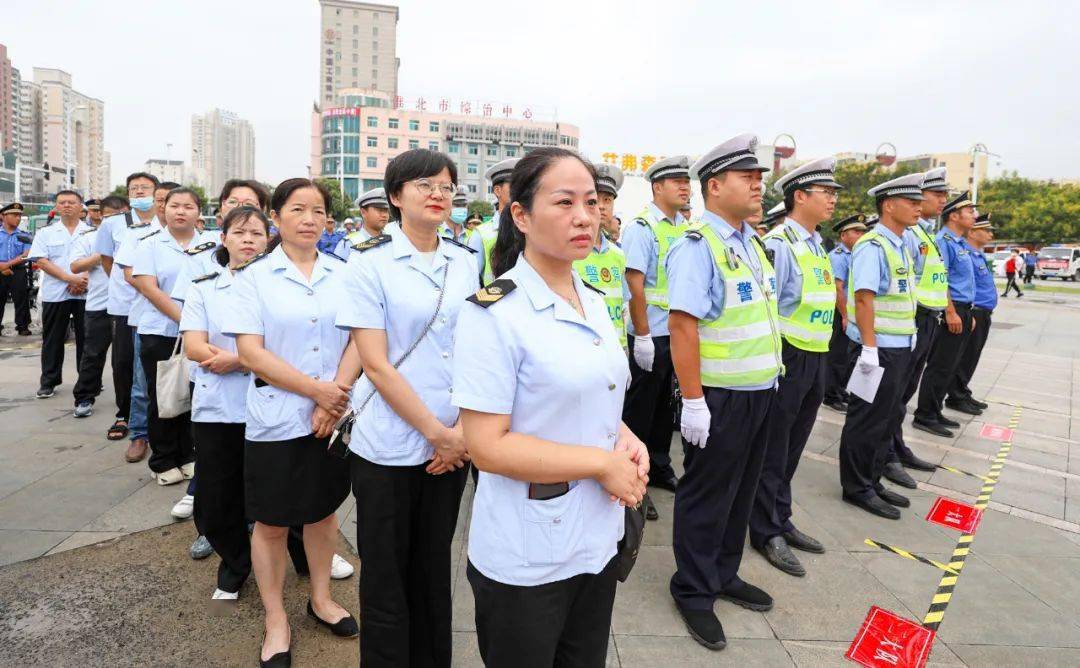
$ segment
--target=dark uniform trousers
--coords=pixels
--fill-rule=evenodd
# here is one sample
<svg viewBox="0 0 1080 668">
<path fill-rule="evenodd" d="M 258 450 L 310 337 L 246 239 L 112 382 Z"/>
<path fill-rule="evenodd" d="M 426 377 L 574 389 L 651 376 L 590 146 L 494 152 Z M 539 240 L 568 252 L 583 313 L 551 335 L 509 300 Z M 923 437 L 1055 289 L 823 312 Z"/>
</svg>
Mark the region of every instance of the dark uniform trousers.
<svg viewBox="0 0 1080 668">
<path fill-rule="evenodd" d="M 914 417 L 935 422 L 941 414 L 943 403 L 949 386 L 953 379 L 971 334 L 971 303 L 952 302 L 961 321 L 961 331 L 958 335 L 951 333 L 946 326 L 942 326 L 931 349 L 920 388 L 917 408 Z"/>
<path fill-rule="evenodd" d="M 648 373 L 637 365 L 633 355 L 634 340 L 632 336 L 628 339 L 631 379 L 623 409 L 623 420 L 633 433 L 639 436 L 646 444 L 650 457 L 650 476 L 655 479 L 672 474 L 670 451 L 674 422 L 674 370 L 671 357 L 669 336 L 652 337 L 655 350 L 653 369 Z"/>
<path fill-rule="evenodd" d="M 0 275 L 0 323 L 2 323 L 7 300 L 10 295 L 13 302 L 15 311 L 14 323 L 17 331 L 23 331 L 28 330 L 31 322 L 30 311 L 29 285 L 27 276 L 26 263 L 12 267 L 12 275 Z"/>
<path fill-rule="evenodd" d="M 777 394 L 774 389 L 746 391 L 706 387 L 703 393 L 712 418 L 706 447 L 700 449 L 683 440 L 686 470 L 676 489 L 673 518 L 673 546 L 677 569 L 670 582 L 670 591 L 677 604 L 685 609 L 711 610 L 715 600 L 725 588 L 734 583 L 742 557 L 750 514 L 767 445 L 770 410 Z"/>
<path fill-rule="evenodd" d="M 465 468 L 439 475 L 425 473 L 426 466 L 383 466 L 353 454 L 350 458 L 353 493 L 356 499 L 357 541 L 361 563 L 359 593 L 361 610 L 360 661 L 364 667 L 437 666 L 451 666 L 452 647 L 451 545 L 467 474 Z"/>
<path fill-rule="evenodd" d="M 882 487 L 879 481 L 887 461 L 891 439 L 903 414 L 897 410 L 911 365 L 912 351 L 908 348 L 878 348 L 879 365 L 885 370 L 873 403 L 869 403 L 852 394 L 842 432 L 839 451 L 841 484 L 845 495 L 860 499 L 868 499 Z"/>
<path fill-rule="evenodd" d="M 910 374 L 899 405 L 900 421 L 896 428 L 890 447 L 888 462 L 909 460 L 915 455 L 905 444 L 903 434 L 903 424 L 908 403 L 917 392 L 931 350 L 940 330 L 942 313 L 917 305 L 915 321 L 917 332 L 916 346 L 913 352 Z"/>
<path fill-rule="evenodd" d="M 824 399 L 830 401 L 848 401 L 848 395 L 846 388 L 851 369 L 851 361 L 852 347 L 856 345 L 848 338 L 843 328 L 841 311 L 836 309 L 833 322 L 833 330 L 829 345 L 829 351 L 827 357 L 826 382 L 825 386 Z"/>
<path fill-rule="evenodd" d="M 76 348 L 76 369 L 81 368 L 84 343 L 84 322 L 85 300 L 70 299 L 58 302 L 42 302 L 42 341 L 40 386 L 52 388 L 62 384 L 62 371 L 64 359 L 64 349 L 68 326 L 73 320 Z"/>
<path fill-rule="evenodd" d="M 85 311 L 84 318 L 85 331 L 84 336 L 84 352 L 80 363 L 78 378 L 73 390 L 75 404 L 86 402 L 93 404 L 100 391 L 105 364 L 112 337 L 110 317 L 104 309 L 99 311 Z"/>
<path fill-rule="evenodd" d="M 176 337 L 149 335 L 140 335 L 140 356 L 146 378 L 148 401 L 147 417 L 151 454 L 148 461 L 149 468 L 156 473 L 161 473 L 194 461 L 195 457 L 190 425 L 190 411 L 172 418 L 161 418 L 158 414 L 157 389 L 157 362 L 166 360 L 170 357 L 176 344 Z"/>
<path fill-rule="evenodd" d="M 130 408 L 134 368 L 134 328 L 129 327 L 127 316 L 121 316 L 111 315 L 112 326 L 111 361 L 112 377 L 117 410 L 116 415 L 118 419 L 127 419 L 130 415 Z"/>
<path fill-rule="evenodd" d="M 518 668 L 596 668 L 605 666 L 617 580 L 612 559 L 599 574 L 582 574 L 563 580 L 536 586 L 513 586 L 487 578 L 469 562 L 466 574 L 474 594 L 477 641 L 484 666 Z"/>
<path fill-rule="evenodd" d="M 208 540 L 221 560 L 218 568 L 217 587 L 226 592 L 237 592 L 251 573 L 250 545 L 245 513 L 243 468 L 245 423 L 213 423 L 191 422 L 192 440 L 198 443 L 195 462 L 198 473 L 198 489 L 195 495 L 194 516 L 200 531 Z"/>
<path fill-rule="evenodd" d="M 761 548 L 771 538 L 794 528 L 790 520 L 792 499 L 791 483 L 823 399 L 827 353 L 804 351 L 783 340 L 783 361 L 786 371 L 779 379 L 779 385 L 769 416 L 769 427 L 766 451 L 749 523 L 750 542 L 754 547 Z"/>
<path fill-rule="evenodd" d="M 978 307 L 972 306 L 972 316 L 975 323 L 975 329 L 971 332 L 969 340 L 948 391 L 948 397 L 955 400 L 972 399 L 972 394 L 969 385 L 980 360 L 992 323 L 992 311 Z"/>
</svg>

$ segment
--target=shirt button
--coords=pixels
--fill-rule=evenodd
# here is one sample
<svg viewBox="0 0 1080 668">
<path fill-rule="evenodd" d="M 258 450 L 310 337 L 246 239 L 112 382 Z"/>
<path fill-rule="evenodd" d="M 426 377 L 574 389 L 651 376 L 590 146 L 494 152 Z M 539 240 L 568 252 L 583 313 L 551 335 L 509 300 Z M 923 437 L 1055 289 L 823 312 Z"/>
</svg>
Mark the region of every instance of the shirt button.
<svg viewBox="0 0 1080 668">
<path fill-rule="evenodd" d="M 442 357 L 445 359 L 449 358 L 449 353 L 444 351 L 444 352 L 441 353 Z"/>
<path fill-rule="evenodd" d="M 318 352 L 320 347 L 316 346 L 312 348 L 314 352 Z"/>
<path fill-rule="evenodd" d="M 447 318 L 445 315 L 441 317 L 441 321 L 442 323 L 446 323 L 447 322 Z"/>
<path fill-rule="evenodd" d="M 614 391 L 616 388 L 616 384 L 612 383 L 608 386 L 609 391 Z"/>
<path fill-rule="evenodd" d="M 308 296 L 313 296 L 314 294 L 314 292 L 310 290 L 307 293 Z"/>
<path fill-rule="evenodd" d="M 596 346 L 597 346 L 601 345 L 601 341 L 602 342 L 600 338 L 596 338 L 593 340 L 593 344 Z"/>
<path fill-rule="evenodd" d="M 449 393 L 453 394 L 453 387 L 449 387 Z"/>
<path fill-rule="evenodd" d="M 310 320 L 310 322 L 315 323 L 317 322 L 317 317 L 312 317 Z"/>
</svg>

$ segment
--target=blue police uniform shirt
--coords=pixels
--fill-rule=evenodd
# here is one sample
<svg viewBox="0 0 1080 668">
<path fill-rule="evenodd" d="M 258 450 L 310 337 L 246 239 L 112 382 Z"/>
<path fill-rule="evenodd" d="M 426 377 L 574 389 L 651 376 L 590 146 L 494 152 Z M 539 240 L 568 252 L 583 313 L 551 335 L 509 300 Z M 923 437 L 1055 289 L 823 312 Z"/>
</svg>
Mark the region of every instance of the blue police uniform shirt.
<svg viewBox="0 0 1080 668">
<path fill-rule="evenodd" d="M 856 247 L 852 253 L 850 273 L 850 280 L 853 291 L 868 290 L 876 294 L 883 294 L 888 291 L 891 278 L 883 249 L 875 244 L 867 242 Z M 902 255 L 909 279 L 901 282 L 902 292 L 909 293 L 914 289 L 912 274 L 913 260 L 902 237 L 895 234 L 884 225 L 880 224 L 873 228 L 879 232 L 882 243 L 889 243 L 897 253 Z M 875 333 L 877 348 L 911 348 L 913 336 L 909 335 Z M 855 318 L 850 318 L 846 332 L 849 339 L 861 345 L 862 341 Z"/>
<path fill-rule="evenodd" d="M 784 240 L 776 238 L 765 239 L 765 246 L 773 252 L 773 263 L 778 289 L 778 307 L 780 315 L 787 317 L 800 305 L 802 293 L 802 273 L 789 246 Z M 786 218 L 782 226 L 794 230 L 800 243 L 805 243 L 819 257 L 826 257 L 820 234 L 816 231 L 811 233 L 791 218 Z"/>
<path fill-rule="evenodd" d="M 6 228 L 0 225 L 0 261 L 6 262 L 21 256 L 32 247 L 32 240 L 29 234 L 18 228 L 9 233 Z"/>
<path fill-rule="evenodd" d="M 64 271 L 70 273 L 70 251 L 75 239 L 83 232 L 92 228 L 84 222 L 79 221 L 70 234 L 59 217 L 53 223 L 37 231 L 32 242 L 29 257 L 33 259 L 46 259 Z M 73 295 L 69 292 L 67 283 L 42 271 L 40 288 L 41 302 L 54 303 L 69 300 L 85 300 L 87 294 Z"/>
<path fill-rule="evenodd" d="M 995 283 L 993 273 L 988 266 L 986 258 L 983 252 L 972 248 L 968 255 L 971 261 L 975 278 L 975 289 L 973 305 L 980 308 L 992 311 L 996 307 L 999 297 Z"/>
<path fill-rule="evenodd" d="M 601 295 L 585 286 L 575 271 L 572 278 L 585 318 L 548 287 L 522 255 L 504 276 L 517 287 L 487 309 L 467 301 L 458 318 L 452 404 L 464 409 L 510 416 L 510 431 L 568 445 L 613 450 L 620 427 L 624 396 L 629 382 L 629 364 Z M 623 533 L 624 512 L 595 479 L 572 481 L 570 492 L 550 500 L 529 500 L 527 482 L 481 471 L 472 508 L 468 553 L 469 561 L 486 577 L 513 586 L 534 586 L 601 571 L 614 555 Z"/>
<path fill-rule="evenodd" d="M 236 355 L 236 338 L 224 334 L 222 324 L 231 302 L 231 287 L 234 281 L 234 275 L 230 269 L 218 266 L 216 277 L 194 282 L 186 292 L 179 327 L 180 332 L 197 331 L 206 333 L 209 344 Z M 191 403 L 191 421 L 202 423 L 244 423 L 246 416 L 246 394 L 251 381 L 249 371 L 236 371 L 225 374 L 218 374 L 195 364 L 191 379 L 194 385 Z"/>
<path fill-rule="evenodd" d="M 1030 251 L 1024 254 L 1024 263 L 1026 267 L 1036 267 L 1036 254 Z"/>
<path fill-rule="evenodd" d="M 94 240 L 94 252 L 113 259 L 114 263 L 118 265 L 122 250 L 126 245 L 132 252 L 141 239 L 162 228 L 156 216 L 143 227 L 128 227 L 125 214 L 118 214 L 104 219 Z M 115 267 L 109 276 L 107 311 L 110 315 L 129 317 L 133 304 L 141 298 L 137 290 L 126 281 L 121 267 Z M 133 212 L 132 219 L 134 225 L 143 225 Z M 133 262 L 133 254 L 128 260 Z"/>
<path fill-rule="evenodd" d="M 833 273 L 834 281 L 842 281 L 846 285 L 849 276 L 851 260 L 851 250 L 846 247 L 842 243 L 838 243 L 836 247 L 829 253 L 829 258 Z"/>
<path fill-rule="evenodd" d="M 213 249 L 189 253 L 201 244 L 212 243 L 216 246 L 220 234 L 213 232 L 196 232 L 185 250 L 166 228 L 140 242 L 135 252 L 135 258 L 131 265 L 133 277 L 145 275 L 155 277 L 158 288 L 180 306 L 183 295 L 177 293 L 176 287 L 187 283 L 192 276 L 196 277 L 207 273 L 212 267 Z M 144 298 L 146 303 L 140 312 L 136 323 L 129 323 L 137 327 L 137 332 L 141 335 L 178 336 L 178 323 L 157 309 L 154 305 Z"/>
<path fill-rule="evenodd" d="M 479 290 L 479 277 L 473 253 L 441 238 L 430 262 L 410 241 L 398 223 L 390 223 L 384 231 L 392 240 L 380 246 L 352 254 L 344 272 L 344 292 L 335 323 L 345 333 L 354 328 L 384 330 L 387 340 L 387 359 L 395 363 L 412 346 L 434 314 L 444 278 L 445 286 L 439 314 L 424 337 L 398 370 L 421 400 L 444 426 L 451 427 L 457 422 L 459 410 L 451 404 L 454 339 L 458 315 L 467 297 Z M 385 466 L 412 466 L 427 463 L 434 455 L 434 448 L 416 429 L 397 414 L 364 375 L 356 385 L 352 397 L 353 407 L 357 412 L 349 448 L 366 460 Z"/>
<path fill-rule="evenodd" d="M 317 244 L 318 250 L 327 253 L 332 253 L 335 248 L 345 235 L 346 234 L 342 231 L 335 230 L 332 234 L 324 230 Z"/>
<path fill-rule="evenodd" d="M 86 295 L 85 311 L 90 312 L 106 311 L 108 301 L 109 277 L 99 263 L 88 272 L 88 289 Z M 95 237 L 100 233 L 100 228 L 93 228 L 83 232 L 73 241 L 67 270 L 71 271 L 70 264 L 78 260 L 85 259 L 94 254 Z"/>
<path fill-rule="evenodd" d="M 232 296 L 222 324 L 222 331 L 227 335 L 253 334 L 263 336 L 263 347 L 306 376 L 325 382 L 334 382 L 349 335 L 335 326 L 335 318 L 343 297 L 345 264 L 340 260 L 319 252 L 309 279 L 302 274 L 279 246 L 262 259 L 255 262 L 238 273 L 232 287 Z M 313 434 L 312 418 L 316 403 L 311 399 L 268 384 L 256 388 L 253 376 L 246 395 L 245 439 L 260 442 L 289 440 Z"/>
<path fill-rule="evenodd" d="M 712 320 L 721 316 L 723 310 L 725 290 L 723 275 L 717 268 L 708 244 L 704 239 L 693 239 L 684 235 L 673 244 L 667 258 L 666 267 L 668 281 L 670 310 L 684 312 L 700 320 Z M 709 225 L 723 243 L 734 251 L 740 260 L 747 264 L 760 285 L 762 280 L 762 269 L 758 255 L 752 245 L 759 243 L 755 229 L 745 222 L 741 222 L 741 229 L 737 230 L 715 213 L 706 210 L 699 219 L 701 223 Z M 776 379 L 757 385 L 726 388 L 743 391 L 752 391 L 776 387 Z M 774 277 L 770 279 L 763 289 L 775 298 L 777 285 Z"/>
<path fill-rule="evenodd" d="M 914 267 L 915 283 L 921 278 L 926 257 L 921 251 L 920 246 L 922 242 L 910 228 L 906 228 L 902 237 L 913 259 Z M 928 238 L 935 239 L 934 223 L 920 217 L 917 223 L 920 228 L 925 232 Z"/>
<path fill-rule="evenodd" d="M 975 289 L 973 268 L 969 258 L 971 248 L 963 238 L 956 235 L 949 228 L 945 228 L 937 234 L 938 246 L 948 273 L 948 285 L 950 298 L 955 302 L 971 304 L 974 298 Z"/>
<path fill-rule="evenodd" d="M 646 288 L 656 286 L 659 255 L 659 243 L 651 228 L 636 222 L 623 226 L 621 241 L 626 260 L 626 270 L 635 270 L 644 273 L 644 284 Z M 647 305 L 646 309 L 651 337 L 668 336 L 668 310 L 654 305 Z M 653 222 L 657 222 L 667 218 L 653 202 L 646 205 Z M 686 222 L 681 214 L 677 212 L 673 224 L 680 225 Z M 631 318 L 628 322 L 628 333 L 637 335 Z M 669 275 L 669 292 L 670 290 L 670 273 Z"/>
</svg>

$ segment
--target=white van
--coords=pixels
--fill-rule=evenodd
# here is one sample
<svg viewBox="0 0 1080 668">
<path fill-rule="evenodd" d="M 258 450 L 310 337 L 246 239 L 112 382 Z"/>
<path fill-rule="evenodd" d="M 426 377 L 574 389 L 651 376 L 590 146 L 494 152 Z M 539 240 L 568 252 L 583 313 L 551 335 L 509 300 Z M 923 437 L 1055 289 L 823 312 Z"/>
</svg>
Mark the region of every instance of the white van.
<svg viewBox="0 0 1080 668">
<path fill-rule="evenodd" d="M 1052 277 L 1076 281 L 1080 280 L 1080 247 L 1064 246 L 1049 246 L 1041 249 L 1038 253 L 1036 265 L 1036 275 L 1043 280 Z"/>
</svg>

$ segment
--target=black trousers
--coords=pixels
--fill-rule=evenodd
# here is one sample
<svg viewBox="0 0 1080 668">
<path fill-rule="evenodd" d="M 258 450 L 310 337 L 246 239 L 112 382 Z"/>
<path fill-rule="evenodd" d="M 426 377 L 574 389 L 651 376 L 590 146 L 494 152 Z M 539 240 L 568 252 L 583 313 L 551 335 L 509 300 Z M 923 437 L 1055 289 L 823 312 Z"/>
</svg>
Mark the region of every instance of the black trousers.
<svg viewBox="0 0 1080 668">
<path fill-rule="evenodd" d="M 85 300 L 70 299 L 58 302 L 43 302 L 42 307 L 42 341 L 40 386 L 52 388 L 61 384 L 64 358 L 64 348 L 69 324 L 74 323 L 74 328 L 76 347 L 76 367 L 81 368 L 84 343 L 84 318 Z"/>
<path fill-rule="evenodd" d="M 893 435 L 888 456 L 888 462 L 908 461 L 915 456 L 913 452 L 905 443 L 903 433 L 903 425 L 908 403 L 917 392 L 933 345 L 942 328 L 942 313 L 918 306 L 915 320 L 917 331 L 916 345 L 912 357 L 910 372 L 898 406 L 900 418 Z"/>
<path fill-rule="evenodd" d="M 949 384 L 951 383 L 970 337 L 972 321 L 970 304 L 954 302 L 954 307 L 961 321 L 961 332 L 953 335 L 943 323 L 934 341 L 927 362 L 919 393 L 918 406 L 915 412 L 915 417 L 924 420 L 935 421 L 942 415 L 941 411 Z"/>
<path fill-rule="evenodd" d="M 24 331 L 29 329 L 30 323 L 30 293 L 26 267 L 25 263 L 12 268 L 12 275 L 0 275 L 0 323 L 2 323 L 8 297 L 10 296 L 13 302 L 15 311 L 14 323 L 17 331 Z"/>
<path fill-rule="evenodd" d="M 673 475 L 670 452 L 674 421 L 674 371 L 671 357 L 669 336 L 652 337 L 655 350 L 653 369 L 647 373 L 637 365 L 633 356 L 634 339 L 630 337 L 628 342 L 630 359 L 631 379 L 623 409 L 623 421 L 647 446 L 650 457 L 650 477 L 657 478 Z"/>
<path fill-rule="evenodd" d="M 536 586 L 514 586 L 495 581 L 481 574 L 470 562 L 467 566 L 467 576 L 475 598 L 475 620 L 479 649 L 484 665 L 496 668 L 600 668 L 605 667 L 616 584 L 613 559 L 600 573 L 579 575 L 563 580 Z"/>
<path fill-rule="evenodd" d="M 213 423 L 191 422 L 192 440 L 198 444 L 195 461 L 198 474 L 198 487 L 195 494 L 194 519 L 199 530 L 208 540 L 220 558 L 217 576 L 217 588 L 229 592 L 237 592 L 251 573 L 250 545 L 245 512 L 243 471 L 245 425 L 241 423 Z"/>
<path fill-rule="evenodd" d="M 745 391 L 706 387 L 704 394 L 712 419 L 706 447 L 700 449 L 683 440 L 685 455 L 685 472 L 676 490 L 673 517 L 673 545 L 677 571 L 671 578 L 670 591 L 677 604 L 686 609 L 710 610 L 719 594 L 735 580 L 742 557 L 749 519 L 766 449 L 770 425 L 769 416 L 777 392 L 772 389 Z"/>
<path fill-rule="evenodd" d="M 141 360 L 147 383 L 148 407 L 147 413 L 149 438 L 151 451 L 148 463 L 150 469 L 156 473 L 161 473 L 194 461 L 195 459 L 190 423 L 190 412 L 171 418 L 161 418 L 158 414 L 156 383 L 157 377 L 157 362 L 167 360 L 171 356 L 177 338 L 157 335 L 140 335 Z"/>
<path fill-rule="evenodd" d="M 1035 270 L 1035 266 L 1031 265 L 1026 265 L 1025 268 L 1023 282 L 1025 284 L 1031 284 L 1034 276 Z"/>
<path fill-rule="evenodd" d="M 960 400 L 973 398 L 969 385 L 977 367 L 987 340 L 992 323 L 992 311 L 973 306 L 972 313 L 975 324 L 975 328 L 972 332 L 969 340 L 948 391 L 949 398 Z"/>
<path fill-rule="evenodd" d="M 845 495 L 861 499 L 871 498 L 881 486 L 879 481 L 888 458 L 889 445 L 902 415 L 897 408 L 910 369 L 913 352 L 908 348 L 878 348 L 879 365 L 885 369 L 873 404 L 853 395 L 849 404 L 839 448 L 841 484 Z"/>
<path fill-rule="evenodd" d="M 451 544 L 467 473 L 465 468 L 435 476 L 425 473 L 425 466 L 382 466 L 358 456 L 350 456 L 353 493 L 356 499 L 357 543 L 362 564 L 359 583 L 361 629 L 360 642 L 360 661 L 365 667 L 420 666 L 450 667 L 452 654 Z"/>
<path fill-rule="evenodd" d="M 787 372 L 779 378 L 779 385 L 769 416 L 769 426 L 766 450 L 749 522 L 749 536 L 753 547 L 761 548 L 771 538 L 794 528 L 790 520 L 792 499 L 791 484 L 805 446 L 814 425 L 819 408 L 823 400 L 827 360 L 827 353 L 806 351 L 791 345 L 785 340 L 783 344 L 783 362 Z"/>
<path fill-rule="evenodd" d="M 830 401 L 848 401 L 846 387 L 851 369 L 851 356 L 852 348 L 856 345 L 847 336 L 843 328 L 841 310 L 836 309 L 833 322 L 833 330 L 829 345 L 829 351 L 827 357 L 827 363 L 824 399 Z"/>
<path fill-rule="evenodd" d="M 116 418 L 125 420 L 129 417 L 132 391 L 134 367 L 134 355 L 133 328 L 128 326 L 128 320 L 126 316 L 119 316 L 111 315 L 112 327 L 111 364 L 114 392 L 117 409 Z"/>
<path fill-rule="evenodd" d="M 73 390 L 75 405 L 84 402 L 94 403 L 96 397 L 100 392 L 105 364 L 112 338 L 110 318 L 105 310 L 98 311 L 85 311 L 84 318 L 85 331 L 84 336 L 84 352 L 80 363 L 78 378 Z"/>
<path fill-rule="evenodd" d="M 1006 273 L 1006 280 L 1007 278 L 1006 286 L 1002 294 L 1003 297 L 1007 297 L 1010 289 L 1015 290 L 1017 296 L 1021 296 L 1022 293 L 1017 282 L 1017 277 L 1016 273 Z"/>
</svg>

